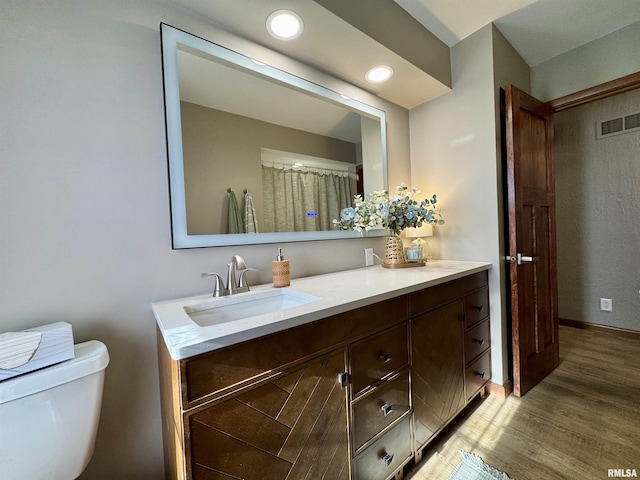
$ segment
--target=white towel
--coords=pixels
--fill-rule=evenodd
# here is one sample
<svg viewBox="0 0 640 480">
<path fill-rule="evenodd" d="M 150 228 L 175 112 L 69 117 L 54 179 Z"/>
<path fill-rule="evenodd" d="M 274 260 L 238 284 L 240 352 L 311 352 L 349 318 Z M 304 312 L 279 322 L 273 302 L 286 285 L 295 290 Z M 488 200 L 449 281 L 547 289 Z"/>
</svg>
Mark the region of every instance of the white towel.
<svg viewBox="0 0 640 480">
<path fill-rule="evenodd" d="M 246 233 L 258 233 L 258 226 L 254 204 L 253 199 L 250 193 L 246 192 L 244 196 L 244 224 Z"/>
</svg>

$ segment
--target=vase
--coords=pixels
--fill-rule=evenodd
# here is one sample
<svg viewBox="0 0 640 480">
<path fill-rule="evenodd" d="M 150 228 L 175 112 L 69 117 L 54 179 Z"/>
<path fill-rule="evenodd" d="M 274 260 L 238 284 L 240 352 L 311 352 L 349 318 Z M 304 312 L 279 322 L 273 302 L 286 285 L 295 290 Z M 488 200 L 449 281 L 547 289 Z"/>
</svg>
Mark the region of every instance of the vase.
<svg viewBox="0 0 640 480">
<path fill-rule="evenodd" d="M 384 264 L 401 264 L 405 263 L 404 254 L 404 250 L 403 245 L 402 238 L 398 236 L 389 236 L 387 240 L 385 248 L 385 255 Z"/>
</svg>

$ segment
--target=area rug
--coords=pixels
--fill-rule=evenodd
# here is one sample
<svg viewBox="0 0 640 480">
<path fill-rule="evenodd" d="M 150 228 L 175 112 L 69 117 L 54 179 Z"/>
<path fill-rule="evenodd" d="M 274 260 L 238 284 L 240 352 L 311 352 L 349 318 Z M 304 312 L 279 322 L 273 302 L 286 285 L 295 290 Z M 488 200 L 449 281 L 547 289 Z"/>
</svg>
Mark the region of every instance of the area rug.
<svg viewBox="0 0 640 480">
<path fill-rule="evenodd" d="M 450 476 L 448 480 L 512 480 L 508 475 L 496 469 L 485 463 L 482 459 L 471 453 L 461 450 L 458 452 L 462 455 L 463 459 L 456 467 Z"/>
</svg>

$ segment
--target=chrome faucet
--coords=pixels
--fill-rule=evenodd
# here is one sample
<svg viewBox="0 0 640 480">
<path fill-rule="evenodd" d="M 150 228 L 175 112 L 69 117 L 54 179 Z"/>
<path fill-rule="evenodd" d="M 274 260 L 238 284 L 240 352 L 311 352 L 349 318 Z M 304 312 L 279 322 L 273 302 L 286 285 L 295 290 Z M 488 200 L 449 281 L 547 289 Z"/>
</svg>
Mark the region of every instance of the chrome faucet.
<svg viewBox="0 0 640 480">
<path fill-rule="evenodd" d="M 227 287 L 230 295 L 249 291 L 249 287 L 246 283 L 245 276 L 247 271 L 254 271 L 256 270 L 247 268 L 245 261 L 240 255 L 233 255 L 230 263 L 226 266 L 228 267 L 227 278 Z M 236 270 L 241 271 L 239 280 L 236 282 Z"/>
<path fill-rule="evenodd" d="M 249 291 L 249 286 L 245 276 L 248 271 L 256 271 L 256 269 L 247 267 L 243 258 L 238 255 L 233 255 L 230 262 L 226 265 L 228 266 L 226 286 L 224 284 L 221 276 L 216 273 L 203 273 L 202 277 L 210 276 L 214 277 L 215 282 L 214 286 L 213 295 L 215 297 L 226 296 Z M 236 279 L 236 271 L 241 272 L 237 281 Z"/>
</svg>

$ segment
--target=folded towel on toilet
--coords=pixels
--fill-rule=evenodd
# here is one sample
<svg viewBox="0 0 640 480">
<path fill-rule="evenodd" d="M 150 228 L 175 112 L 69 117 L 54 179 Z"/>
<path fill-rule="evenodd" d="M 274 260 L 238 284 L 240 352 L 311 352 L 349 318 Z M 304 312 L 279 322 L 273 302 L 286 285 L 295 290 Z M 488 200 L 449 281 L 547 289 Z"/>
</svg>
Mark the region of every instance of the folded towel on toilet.
<svg viewBox="0 0 640 480">
<path fill-rule="evenodd" d="M 0 381 L 38 369 L 74 358 L 75 354 L 72 327 L 68 322 L 56 322 L 18 332 L 8 332 L 0 334 Z"/>
<path fill-rule="evenodd" d="M 0 369 L 13 369 L 28 363 L 34 355 L 40 344 L 42 337 L 42 333 L 37 331 L 23 331 L 21 332 L 9 332 L 0 334 Z"/>
</svg>

